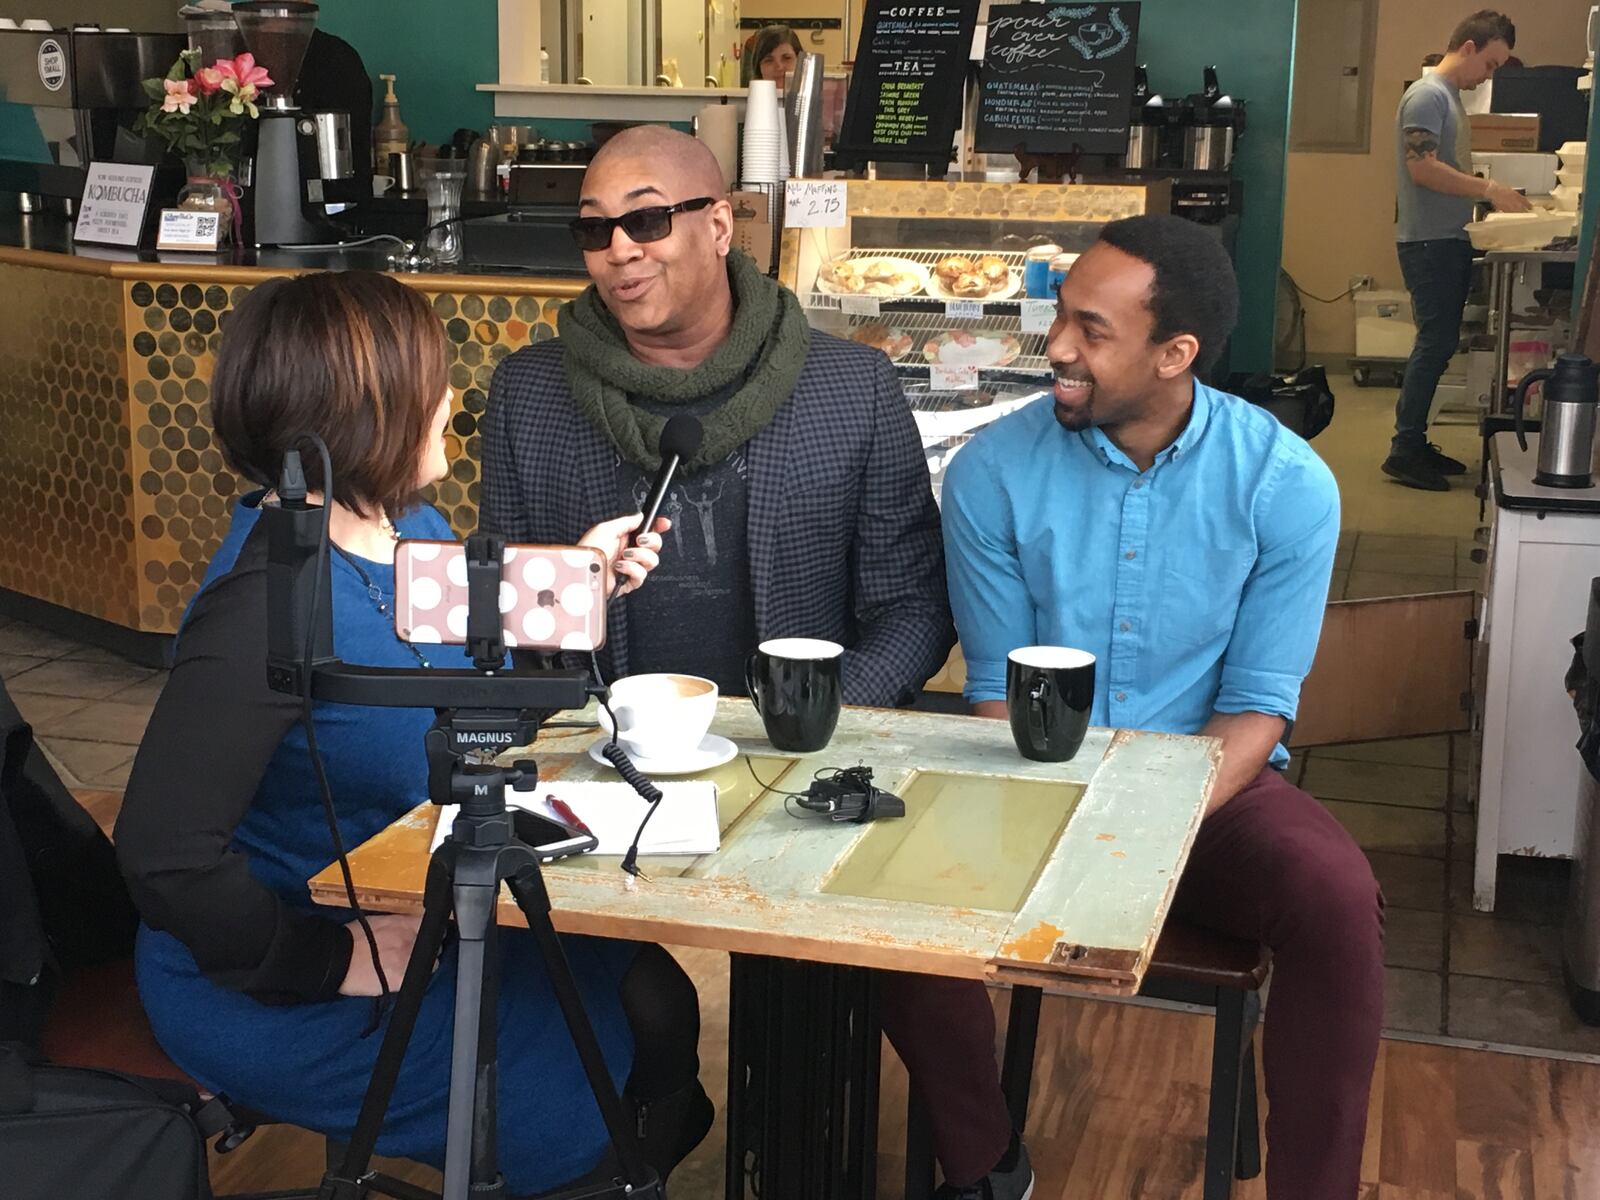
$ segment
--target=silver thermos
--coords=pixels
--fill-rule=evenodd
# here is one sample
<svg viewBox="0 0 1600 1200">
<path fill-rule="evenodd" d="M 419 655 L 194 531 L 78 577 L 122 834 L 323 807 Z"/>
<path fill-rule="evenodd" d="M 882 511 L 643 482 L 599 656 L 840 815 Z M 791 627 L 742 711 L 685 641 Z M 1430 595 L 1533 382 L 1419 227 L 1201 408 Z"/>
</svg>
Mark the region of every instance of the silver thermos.
<svg viewBox="0 0 1600 1200">
<path fill-rule="evenodd" d="M 1128 139 L 1124 164 L 1126 169 L 1135 170 L 1152 169 L 1159 165 L 1161 132 L 1165 116 L 1164 100 L 1158 95 L 1151 95 L 1146 67 L 1141 65 L 1136 68 Z"/>
<path fill-rule="evenodd" d="M 1535 483 L 1544 487 L 1585 488 L 1592 486 L 1597 410 L 1600 406 L 1600 368 L 1585 355 L 1562 354 L 1553 368 L 1529 372 L 1520 380 L 1514 395 L 1515 426 L 1520 448 L 1527 449 L 1523 418 L 1527 391 L 1532 384 L 1542 381 L 1544 406 Z"/>
</svg>

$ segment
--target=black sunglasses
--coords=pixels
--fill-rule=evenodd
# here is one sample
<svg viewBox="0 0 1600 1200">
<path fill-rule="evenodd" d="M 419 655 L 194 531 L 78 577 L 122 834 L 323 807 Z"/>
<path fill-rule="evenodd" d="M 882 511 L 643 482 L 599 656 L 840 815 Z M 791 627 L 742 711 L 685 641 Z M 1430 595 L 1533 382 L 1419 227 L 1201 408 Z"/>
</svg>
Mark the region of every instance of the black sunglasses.
<svg viewBox="0 0 1600 1200">
<path fill-rule="evenodd" d="M 620 226 L 635 243 L 645 243 L 663 240 L 672 232 L 672 218 L 674 213 L 698 211 L 714 203 L 716 198 L 704 196 L 668 206 L 652 206 L 635 209 L 615 218 L 597 217 L 581 217 L 570 222 L 569 227 L 577 246 L 584 251 L 606 250 L 611 244 L 615 229 Z"/>
</svg>

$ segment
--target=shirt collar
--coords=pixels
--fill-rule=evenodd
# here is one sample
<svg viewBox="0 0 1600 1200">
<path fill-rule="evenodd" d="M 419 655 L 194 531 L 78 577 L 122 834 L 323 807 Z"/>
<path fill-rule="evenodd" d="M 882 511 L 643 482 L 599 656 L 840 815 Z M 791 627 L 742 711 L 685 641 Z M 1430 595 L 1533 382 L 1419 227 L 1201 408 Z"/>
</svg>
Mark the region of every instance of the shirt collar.
<svg viewBox="0 0 1600 1200">
<path fill-rule="evenodd" d="M 1156 456 L 1155 466 L 1190 453 L 1197 445 L 1207 426 L 1215 402 L 1213 390 L 1196 379 L 1194 385 L 1190 419 L 1175 441 Z M 1107 465 L 1121 466 L 1138 474 L 1138 467 L 1105 434 L 1099 426 L 1092 426 L 1079 434 L 1087 446 Z"/>
</svg>

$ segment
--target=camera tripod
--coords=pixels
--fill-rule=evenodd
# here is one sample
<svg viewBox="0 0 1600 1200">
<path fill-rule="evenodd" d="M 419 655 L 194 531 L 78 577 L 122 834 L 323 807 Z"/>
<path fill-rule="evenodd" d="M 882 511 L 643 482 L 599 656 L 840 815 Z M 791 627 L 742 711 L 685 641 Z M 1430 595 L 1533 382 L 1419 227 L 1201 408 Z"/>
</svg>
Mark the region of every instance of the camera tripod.
<svg viewBox="0 0 1600 1200">
<path fill-rule="evenodd" d="M 510 768 L 466 760 L 470 753 L 529 743 L 539 723 L 502 710 L 444 710 L 426 736 L 430 801 L 461 806 L 450 836 L 431 855 L 425 886 L 422 919 L 361 1110 L 342 1163 L 324 1176 L 319 1200 L 359 1200 L 370 1192 L 383 1192 L 409 1200 L 428 1194 L 374 1174 L 368 1168 L 427 987 L 454 913 L 459 944 L 456 982 L 443 1195 L 446 1200 L 498 1200 L 509 1195 L 497 1166 L 497 1015 L 499 977 L 495 917 L 500 884 L 505 881 L 537 941 L 544 966 L 607 1130 L 618 1166 L 616 1179 L 555 1194 L 564 1200 L 602 1200 L 613 1197 L 663 1200 L 665 1193 L 653 1170 L 642 1161 L 551 918 L 539 851 L 516 838 L 505 800 L 506 785 L 523 792 L 537 785 L 537 767 L 529 760 Z"/>
</svg>

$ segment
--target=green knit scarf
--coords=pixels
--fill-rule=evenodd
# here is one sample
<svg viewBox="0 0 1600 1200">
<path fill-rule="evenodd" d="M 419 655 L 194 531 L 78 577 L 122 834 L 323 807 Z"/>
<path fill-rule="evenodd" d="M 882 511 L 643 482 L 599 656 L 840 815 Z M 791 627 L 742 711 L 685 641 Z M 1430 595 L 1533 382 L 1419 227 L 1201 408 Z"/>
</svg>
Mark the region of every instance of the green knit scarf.
<svg viewBox="0 0 1600 1200">
<path fill-rule="evenodd" d="M 630 352 L 623 331 L 591 286 L 557 315 L 569 388 L 578 408 L 618 450 L 624 460 L 651 471 L 660 467 L 659 438 L 666 419 L 629 402 L 630 395 L 669 405 L 690 405 L 722 392 L 742 377 L 745 381 L 705 424 L 705 436 L 699 451 L 683 465 L 690 472 L 721 461 L 769 424 L 781 405 L 789 398 L 803 367 L 809 343 L 810 329 L 796 296 L 760 272 L 748 256 L 731 250 L 726 261 L 734 304 L 733 323 L 728 337 L 709 358 L 690 370 L 644 364 Z"/>
</svg>

